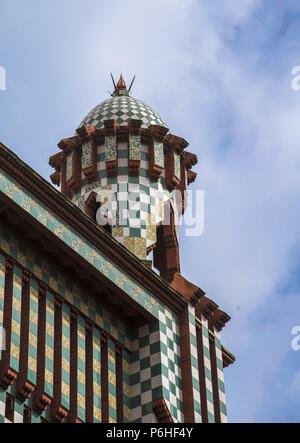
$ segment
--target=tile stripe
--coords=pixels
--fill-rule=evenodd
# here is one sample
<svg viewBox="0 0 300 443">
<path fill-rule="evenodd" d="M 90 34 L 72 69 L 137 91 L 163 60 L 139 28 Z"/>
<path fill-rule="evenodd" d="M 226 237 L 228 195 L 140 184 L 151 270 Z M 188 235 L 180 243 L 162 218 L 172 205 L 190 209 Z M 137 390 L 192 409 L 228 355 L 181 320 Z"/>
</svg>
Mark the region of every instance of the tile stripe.
<svg viewBox="0 0 300 443">
<path fill-rule="evenodd" d="M 101 409 L 102 423 L 109 423 L 109 401 L 108 378 L 108 338 L 106 334 L 102 332 L 101 337 Z"/>
<path fill-rule="evenodd" d="M 86 396 L 86 416 L 85 423 L 93 423 L 93 329 L 91 324 L 86 324 L 86 363 L 85 361 L 86 380 L 85 378 L 86 384 L 85 388 Z"/>
<path fill-rule="evenodd" d="M 101 337 L 100 330 L 94 327 L 93 328 L 93 422 L 100 423 L 102 418 L 101 415 L 101 381 L 102 377 L 101 370 Z"/>
</svg>

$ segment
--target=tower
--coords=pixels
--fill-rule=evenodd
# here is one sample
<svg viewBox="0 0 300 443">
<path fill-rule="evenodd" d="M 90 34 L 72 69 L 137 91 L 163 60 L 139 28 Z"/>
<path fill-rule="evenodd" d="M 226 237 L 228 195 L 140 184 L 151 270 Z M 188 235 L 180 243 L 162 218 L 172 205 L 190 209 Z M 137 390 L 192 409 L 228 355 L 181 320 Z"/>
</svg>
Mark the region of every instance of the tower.
<svg viewBox="0 0 300 443">
<path fill-rule="evenodd" d="M 50 165 L 55 168 L 55 172 L 51 177 L 53 183 L 61 186 L 61 191 L 88 215 L 104 227 L 122 244 L 140 259 L 151 264 L 149 254 L 152 250 L 154 265 L 160 272 L 161 276 L 170 281 L 176 272 L 180 272 L 180 266 L 178 240 L 178 222 L 185 209 L 187 187 L 197 176 L 191 169 L 197 162 L 197 157 L 186 150 L 188 143 L 182 138 L 172 134 L 160 116 L 150 107 L 130 94 L 131 86 L 128 90 L 122 74 L 110 98 L 96 106 L 83 120 L 76 131 L 76 135 L 62 140 L 59 144 L 61 152 L 50 158 Z"/>
<path fill-rule="evenodd" d="M 185 191 L 196 175 L 192 170 L 198 158 L 187 150 L 187 141 L 171 133 L 160 116 L 147 105 L 131 96 L 121 75 L 111 97 L 96 107 L 83 119 L 75 134 L 59 143 L 60 151 L 49 159 L 55 170 L 51 177 L 59 191 L 0 142 L 0 344 L 2 339 L 6 349 L 0 349 L 0 422 L 104 423 L 219 423 L 227 421 L 224 369 L 235 361 L 234 356 L 222 345 L 220 333 L 230 318 L 200 287 L 186 280 L 180 271 L 178 240 L 178 221 L 186 209 Z M 152 269 L 151 252 L 154 266 L 159 271 L 160 276 Z"/>
</svg>

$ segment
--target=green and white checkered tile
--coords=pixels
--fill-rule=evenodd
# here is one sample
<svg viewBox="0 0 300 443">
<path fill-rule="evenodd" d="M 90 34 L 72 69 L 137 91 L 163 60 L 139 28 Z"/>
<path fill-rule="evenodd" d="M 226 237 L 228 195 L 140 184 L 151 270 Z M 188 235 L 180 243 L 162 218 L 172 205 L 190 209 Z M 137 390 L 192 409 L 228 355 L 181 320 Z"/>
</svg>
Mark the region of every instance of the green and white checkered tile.
<svg viewBox="0 0 300 443">
<path fill-rule="evenodd" d="M 159 312 L 160 326 L 160 336 L 159 336 L 161 352 L 162 378 L 163 396 L 169 408 L 171 414 L 175 422 L 182 422 L 183 418 L 182 409 L 183 411 L 182 396 L 182 391 L 181 387 L 182 383 L 180 363 L 180 340 L 179 327 L 177 319 L 170 311 L 166 309 L 165 312 Z"/>
<path fill-rule="evenodd" d="M 202 315 L 201 324 L 201 328 L 203 347 L 204 364 L 205 376 L 205 383 L 207 403 L 208 419 L 209 423 L 215 423 L 214 405 L 213 398 L 212 375 L 211 371 L 210 352 L 209 333 L 208 324 L 208 320 Z"/>
<path fill-rule="evenodd" d="M 99 146 L 97 150 L 98 162 L 97 166 L 98 172 L 98 176 L 94 183 L 87 183 L 83 177 L 81 192 L 73 196 L 73 201 L 83 210 L 86 201 L 92 191 L 102 195 L 101 201 L 105 195 L 109 200 L 109 204 L 106 205 L 108 218 L 112 219 L 112 226 L 122 228 L 122 230 L 113 230 L 112 234 L 120 243 L 125 244 L 124 240 L 128 237 L 139 238 L 146 240 L 145 248 L 152 246 L 156 241 L 156 231 L 152 229 L 148 229 L 149 225 L 157 225 L 164 219 L 164 204 L 170 200 L 170 193 L 164 187 L 164 179 L 162 178 L 157 182 L 150 181 L 148 177 L 148 146 L 141 144 L 141 160 L 140 175 L 137 177 L 132 177 L 128 175 L 128 148 L 127 143 L 118 143 L 117 149 L 118 167 L 118 176 L 110 178 L 106 178 L 105 150 L 105 146 Z M 125 245 L 138 255 L 137 250 L 142 255 L 142 247 L 131 242 Z M 174 210 L 176 213 L 176 206 Z"/>
<path fill-rule="evenodd" d="M 167 309 L 165 312 L 159 311 L 159 321 L 151 325 L 145 325 L 139 329 L 139 336 L 134 342 L 135 350 L 132 356 L 131 371 L 131 396 L 132 414 L 131 419 L 135 422 L 154 422 L 155 418 L 152 411 L 152 404 L 153 400 L 163 397 L 175 422 L 183 422 L 182 405 L 181 374 L 180 365 L 179 330 L 176 318 Z"/>
<path fill-rule="evenodd" d="M 199 378 L 199 367 L 197 346 L 196 329 L 196 325 L 195 308 L 189 305 L 188 310 L 189 308 L 189 320 L 190 342 L 192 374 L 193 394 L 194 408 L 195 422 L 198 423 L 202 422 L 201 411 L 200 391 Z"/>
<path fill-rule="evenodd" d="M 215 347 L 216 351 L 217 369 L 218 389 L 220 405 L 221 420 L 222 424 L 227 422 L 227 412 L 225 392 L 224 378 L 223 363 L 222 352 L 222 348 L 220 339 L 220 335 L 216 328 L 215 329 Z"/>
<path fill-rule="evenodd" d="M 148 128 L 151 125 L 158 125 L 166 127 L 166 125 L 161 118 L 153 109 L 143 102 L 131 96 L 115 96 L 104 101 L 91 110 L 88 115 L 84 118 L 79 127 L 87 125 L 92 125 L 99 129 L 103 127 L 105 120 L 116 120 L 118 125 L 123 126 L 128 124 L 129 119 L 135 119 L 142 120 L 142 127 Z"/>
</svg>

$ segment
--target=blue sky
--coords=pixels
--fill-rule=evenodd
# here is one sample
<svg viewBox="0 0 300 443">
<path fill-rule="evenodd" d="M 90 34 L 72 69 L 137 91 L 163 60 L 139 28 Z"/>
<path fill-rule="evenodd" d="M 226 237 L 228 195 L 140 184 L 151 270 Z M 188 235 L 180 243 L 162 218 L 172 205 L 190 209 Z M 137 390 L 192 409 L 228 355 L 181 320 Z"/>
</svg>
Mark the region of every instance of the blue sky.
<svg viewBox="0 0 300 443">
<path fill-rule="evenodd" d="M 0 66 L 5 67 L 7 75 L 7 91 L 0 91 L 0 139 L 47 179 L 51 172 L 48 166 L 48 157 L 57 151 L 56 146 L 60 139 L 71 135 L 85 114 L 95 105 L 108 97 L 107 90 L 111 88 L 109 72 L 123 72 L 126 80 L 137 74 L 133 94 L 153 107 L 164 118 L 172 132 L 187 139 L 191 150 L 199 156 L 197 181 L 192 188 L 205 190 L 205 232 L 200 238 L 181 238 L 182 269 L 185 276 L 203 288 L 233 318 L 223 333 L 224 342 L 238 358 L 236 364 L 225 371 L 229 414 L 230 421 L 300 421 L 300 353 L 291 349 L 291 329 L 300 323 L 300 178 L 300 127 L 299 123 L 300 93 L 291 89 L 291 69 L 300 64 L 300 3 L 296 0 L 242 0 L 154 0 L 150 2 L 112 0 L 108 2 L 96 0 L 0 0 Z"/>
</svg>

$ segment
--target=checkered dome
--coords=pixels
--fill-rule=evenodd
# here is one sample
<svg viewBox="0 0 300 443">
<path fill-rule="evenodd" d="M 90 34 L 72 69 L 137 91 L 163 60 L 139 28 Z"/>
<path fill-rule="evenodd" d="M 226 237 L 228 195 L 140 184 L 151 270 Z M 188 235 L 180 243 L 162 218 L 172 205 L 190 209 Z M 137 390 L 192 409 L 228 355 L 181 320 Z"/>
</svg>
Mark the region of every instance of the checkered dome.
<svg viewBox="0 0 300 443">
<path fill-rule="evenodd" d="M 128 124 L 129 119 L 137 119 L 142 121 L 142 127 L 146 128 L 152 125 L 158 125 L 166 127 L 166 125 L 159 115 L 150 107 L 142 101 L 130 96 L 120 95 L 122 96 L 115 96 L 106 100 L 95 107 L 84 119 L 79 126 L 92 125 L 99 129 L 101 129 L 104 125 L 104 120 L 116 120 L 118 125 L 123 126 Z"/>
</svg>

